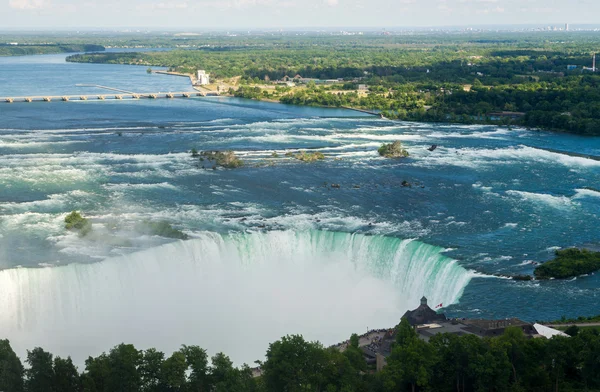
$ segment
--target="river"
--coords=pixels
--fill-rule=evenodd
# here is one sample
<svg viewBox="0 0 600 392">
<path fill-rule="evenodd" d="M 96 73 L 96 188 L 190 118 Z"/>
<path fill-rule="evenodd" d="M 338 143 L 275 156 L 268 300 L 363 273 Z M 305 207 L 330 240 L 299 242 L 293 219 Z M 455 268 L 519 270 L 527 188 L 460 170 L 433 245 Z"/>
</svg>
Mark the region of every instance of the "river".
<svg viewBox="0 0 600 392">
<path fill-rule="evenodd" d="M 519 317 L 531 321 L 600 313 L 600 278 L 598 274 L 567 281 L 526 282 L 495 278 L 491 274 L 531 274 L 535 263 L 549 260 L 556 249 L 574 246 L 599 246 L 600 194 L 585 187 L 600 188 L 600 161 L 554 151 L 600 156 L 600 139 L 514 128 L 394 122 L 347 110 L 299 107 L 221 97 L 186 99 L 0 103 L 0 328 L 19 353 L 40 345 L 56 354 L 73 356 L 78 363 L 123 341 L 170 352 L 182 344 L 198 344 L 211 352 L 224 351 L 239 364 L 263 357 L 268 344 L 285 334 L 300 333 L 329 345 L 348 338 L 351 333 L 395 325 L 406 310 L 417 306 L 423 294 L 449 316 L 483 318 Z M 0 58 L 0 96 L 101 94 L 105 91 L 76 84 L 96 84 L 139 92 L 191 91 L 188 79 L 146 73 L 145 67 L 66 63 L 63 55 Z M 234 150 L 246 164 L 241 168 L 212 170 L 212 163 L 191 157 L 191 150 Z M 190 236 L 186 242 L 140 233 L 139 223 L 165 221 Z M 64 229 L 64 216 L 75 209 L 93 221 L 92 234 L 83 238 Z M 411 157 L 394 161 L 377 156 L 378 146 L 401 139 Z M 307 164 L 284 155 L 303 149 L 321 151 L 327 159 Z"/>
</svg>

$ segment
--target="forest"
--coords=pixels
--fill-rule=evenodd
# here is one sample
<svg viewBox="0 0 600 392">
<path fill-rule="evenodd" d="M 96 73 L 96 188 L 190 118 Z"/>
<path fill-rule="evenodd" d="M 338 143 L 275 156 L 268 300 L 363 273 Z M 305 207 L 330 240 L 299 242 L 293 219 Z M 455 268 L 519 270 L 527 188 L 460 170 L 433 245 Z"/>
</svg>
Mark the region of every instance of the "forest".
<svg viewBox="0 0 600 392">
<path fill-rule="evenodd" d="M 96 357 L 89 357 L 85 362 L 85 368 L 80 372 L 71 359 L 55 356 L 39 347 L 27 352 L 24 365 L 6 340 L 0 340 L 0 389 L 5 392 L 251 392 L 338 392 L 467 391 L 600 391 L 600 334 L 597 329 L 572 327 L 566 331 L 571 337 L 529 338 L 517 327 L 508 327 L 502 336 L 482 339 L 474 335 L 437 334 L 426 343 L 404 318 L 396 328 L 396 337 L 386 366 L 378 373 L 366 362 L 359 346 L 359 336 L 352 334 L 344 351 L 336 347 L 325 348 L 319 342 L 311 342 L 298 335 L 286 336 L 269 345 L 264 361 L 257 361 L 261 371 L 254 374 L 249 366 L 235 367 L 229 357 L 222 353 L 209 357 L 204 349 L 197 346 L 185 346 L 168 356 L 155 349 L 140 350 L 129 344 L 121 344 Z"/>
<path fill-rule="evenodd" d="M 343 37 L 212 37 L 196 38 L 194 46 L 170 51 L 87 54 L 69 56 L 68 61 L 167 67 L 178 72 L 193 73 L 198 69 L 206 69 L 216 81 L 239 76 L 241 84 L 230 92 L 238 97 L 276 100 L 287 104 L 325 106 L 345 106 L 380 111 L 386 117 L 400 120 L 515 125 L 587 135 L 600 135 L 600 72 L 592 72 L 592 54 L 600 48 L 597 42 L 598 32 L 547 34 L 505 33 L 455 34 L 378 35 Z M 299 83 L 293 88 L 283 87 L 276 82 L 287 76 L 321 80 L 336 79 L 340 82 L 330 85 Z M 358 92 L 358 85 L 368 86 L 364 95 Z"/>
<path fill-rule="evenodd" d="M 20 56 L 29 55 L 52 54 L 64 53 L 85 52 L 97 52 L 106 50 L 103 46 L 90 44 L 24 44 L 15 45 L 9 44 L 0 44 L 0 56 Z"/>
</svg>

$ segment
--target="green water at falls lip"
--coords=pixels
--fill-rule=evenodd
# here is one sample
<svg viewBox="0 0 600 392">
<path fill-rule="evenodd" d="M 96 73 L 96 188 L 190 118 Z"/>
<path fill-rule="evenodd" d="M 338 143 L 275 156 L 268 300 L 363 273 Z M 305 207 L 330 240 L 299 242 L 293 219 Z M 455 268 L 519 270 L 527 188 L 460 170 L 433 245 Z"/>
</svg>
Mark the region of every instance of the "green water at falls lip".
<svg viewBox="0 0 600 392">
<path fill-rule="evenodd" d="M 18 351 L 42 344 L 59 355 L 72 355 L 77 361 L 124 340 L 140 347 L 155 346 L 167 351 L 176 349 L 182 343 L 199 344 L 210 351 L 225 350 L 239 363 L 252 361 L 261 357 L 268 343 L 287 333 L 302 333 L 308 338 L 332 344 L 367 326 L 387 327 L 395 324 L 405 310 L 416 305 L 424 292 L 435 302 L 454 303 L 473 275 L 439 253 L 442 249 L 412 240 L 321 231 L 281 231 L 262 233 L 221 235 L 213 232 L 202 233 L 198 239 L 178 242 L 93 264 L 72 264 L 62 267 L 38 269 L 25 268 L 0 271 L 0 295 L 8 300 L 0 303 L 0 327 Z M 252 344 L 239 332 L 239 324 L 252 333 Z M 410 275 L 410 279 L 399 279 L 403 272 Z"/>
</svg>

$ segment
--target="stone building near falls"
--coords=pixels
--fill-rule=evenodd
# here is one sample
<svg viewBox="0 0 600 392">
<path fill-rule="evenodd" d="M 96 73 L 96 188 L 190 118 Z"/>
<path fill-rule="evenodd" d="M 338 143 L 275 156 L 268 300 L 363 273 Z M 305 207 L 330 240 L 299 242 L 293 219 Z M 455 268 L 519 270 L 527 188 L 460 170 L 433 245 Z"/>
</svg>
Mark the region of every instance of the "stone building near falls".
<svg viewBox="0 0 600 392">
<path fill-rule="evenodd" d="M 419 307 L 413 310 L 407 311 L 402 318 L 406 318 L 416 331 L 419 338 L 425 341 L 429 341 L 435 335 L 446 333 L 461 336 L 470 334 L 482 338 L 499 336 L 503 334 L 506 328 L 511 327 L 521 328 L 525 336 L 530 338 L 547 336 L 547 333 L 538 332 L 533 324 L 515 318 L 496 320 L 470 319 L 449 319 L 443 314 L 437 312 L 428 305 L 427 298 L 423 297 Z M 386 365 L 386 358 L 391 354 L 396 337 L 395 329 L 389 329 L 383 336 L 379 336 L 373 341 L 361 348 L 368 363 L 375 364 L 378 372 Z"/>
</svg>

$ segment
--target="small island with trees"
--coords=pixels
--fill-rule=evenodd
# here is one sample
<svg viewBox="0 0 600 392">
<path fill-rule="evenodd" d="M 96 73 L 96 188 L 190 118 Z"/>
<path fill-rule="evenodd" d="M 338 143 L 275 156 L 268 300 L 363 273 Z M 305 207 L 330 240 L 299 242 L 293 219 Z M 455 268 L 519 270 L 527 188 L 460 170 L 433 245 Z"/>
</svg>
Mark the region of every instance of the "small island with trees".
<svg viewBox="0 0 600 392">
<path fill-rule="evenodd" d="M 403 158 L 409 156 L 408 150 L 404 149 L 400 141 L 396 141 L 389 144 L 383 144 L 378 150 L 379 155 L 388 158 Z"/>
<path fill-rule="evenodd" d="M 564 279 L 576 277 L 596 272 L 600 269 L 600 252 L 595 252 L 584 249 L 571 248 L 556 251 L 556 258 L 552 260 L 537 266 L 534 272 L 535 278 L 540 280 L 551 279 Z"/>
<path fill-rule="evenodd" d="M 90 233 L 92 229 L 92 225 L 89 219 L 83 217 L 79 212 L 73 211 L 65 217 L 64 222 L 65 220 L 65 228 L 70 231 L 73 231 L 78 233 L 80 237 L 85 237 Z"/>
</svg>

